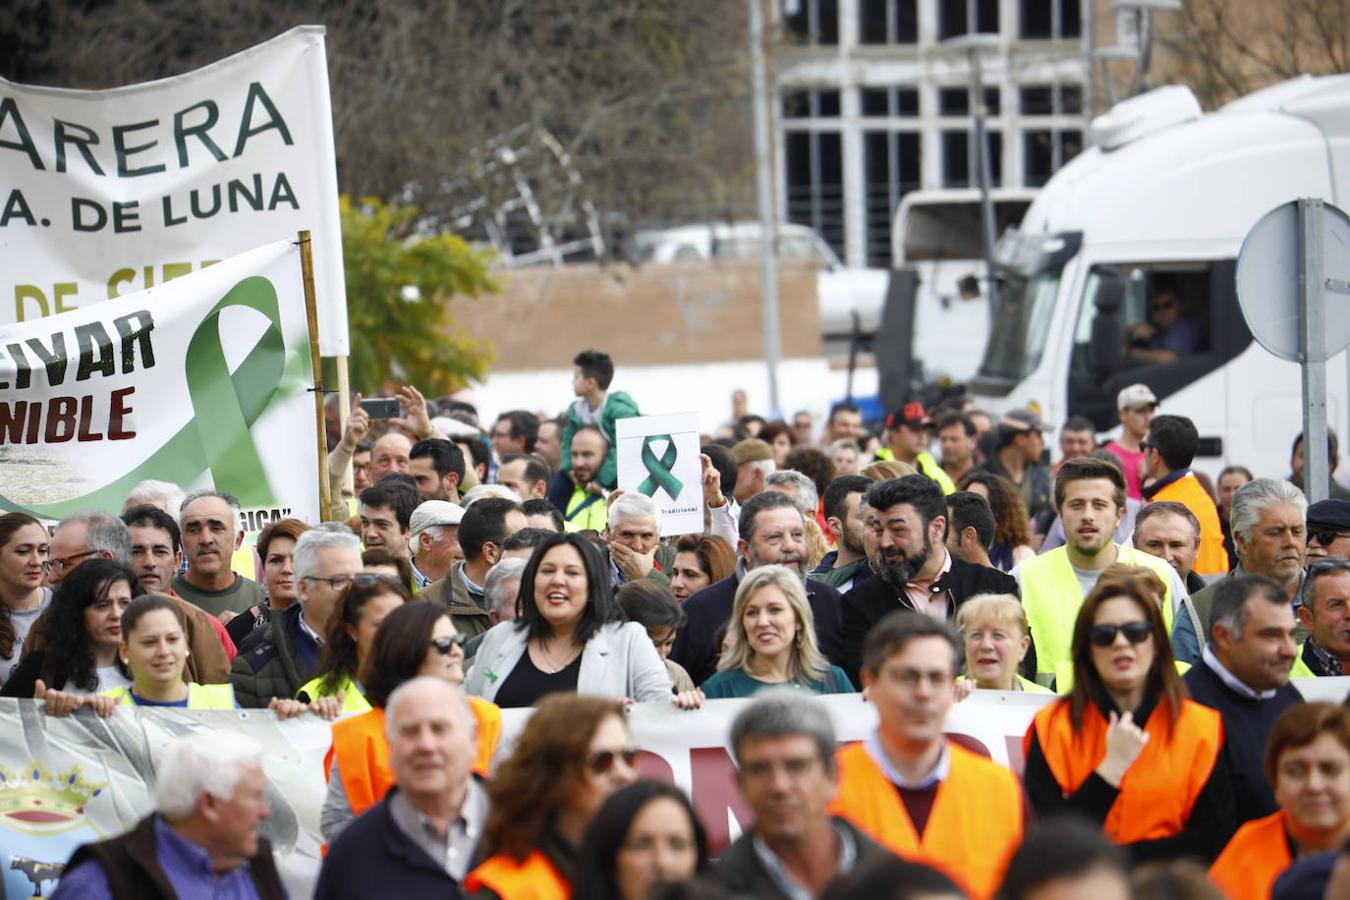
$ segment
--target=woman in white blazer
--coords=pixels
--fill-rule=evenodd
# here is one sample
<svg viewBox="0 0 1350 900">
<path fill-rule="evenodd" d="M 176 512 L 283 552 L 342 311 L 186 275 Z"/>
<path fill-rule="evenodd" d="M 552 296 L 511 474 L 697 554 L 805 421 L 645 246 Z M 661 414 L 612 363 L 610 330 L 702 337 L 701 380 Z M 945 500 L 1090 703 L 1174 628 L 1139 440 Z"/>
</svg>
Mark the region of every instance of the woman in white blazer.
<svg viewBox="0 0 1350 900">
<path fill-rule="evenodd" d="M 533 706 L 546 694 L 561 692 L 644 701 L 671 700 L 672 686 L 667 671 L 643 626 L 626 621 L 614 598 L 605 561 L 589 541 L 574 534 L 558 534 L 537 545 L 522 575 L 515 620 L 498 624 L 484 635 L 465 685 L 466 692 L 505 707 Z"/>
</svg>

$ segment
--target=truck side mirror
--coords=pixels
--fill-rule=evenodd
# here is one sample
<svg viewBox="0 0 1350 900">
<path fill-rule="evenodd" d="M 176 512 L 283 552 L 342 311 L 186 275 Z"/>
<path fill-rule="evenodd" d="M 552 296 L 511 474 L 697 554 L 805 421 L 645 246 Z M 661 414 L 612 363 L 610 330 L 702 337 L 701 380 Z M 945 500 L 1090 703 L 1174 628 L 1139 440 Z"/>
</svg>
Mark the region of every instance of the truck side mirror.
<svg viewBox="0 0 1350 900">
<path fill-rule="evenodd" d="M 1103 381 L 1116 373 L 1123 367 L 1124 359 L 1121 310 L 1125 293 L 1125 283 L 1116 269 L 1101 269 L 1097 271 L 1099 282 L 1095 300 L 1096 313 L 1092 325 L 1090 352 L 1090 365 L 1094 376 Z"/>
</svg>

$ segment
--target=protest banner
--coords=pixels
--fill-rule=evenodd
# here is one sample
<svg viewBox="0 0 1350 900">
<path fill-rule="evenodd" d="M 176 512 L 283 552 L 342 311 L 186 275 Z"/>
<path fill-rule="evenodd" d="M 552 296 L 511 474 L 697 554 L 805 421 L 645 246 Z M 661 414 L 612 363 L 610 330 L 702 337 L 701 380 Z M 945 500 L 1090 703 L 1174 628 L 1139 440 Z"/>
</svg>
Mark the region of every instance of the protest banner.
<svg viewBox="0 0 1350 900">
<path fill-rule="evenodd" d="M 693 412 L 628 418 L 616 421 L 617 486 L 626 491 L 636 491 L 652 498 L 660 509 L 660 532 L 662 537 L 701 532 L 704 528 L 698 417 Z"/>
<path fill-rule="evenodd" d="M 271 240 L 289 238 L 305 228 L 314 232 L 321 351 L 333 357 L 349 353 L 332 123 L 323 27 L 297 27 L 267 42 L 181 76 L 103 91 L 71 90 L 0 82 L 0 324 L 27 322 L 158 285 Z"/>
<path fill-rule="evenodd" d="M 293 897 L 310 897 L 320 863 L 318 821 L 325 790 L 322 761 L 329 744 L 329 724 L 311 715 L 280 722 L 267 710 L 208 711 L 141 708 L 119 709 L 110 719 L 99 719 L 86 709 L 63 720 L 44 715 L 36 701 L 0 699 L 0 843 L 13 857 L 36 864 L 60 866 L 78 844 L 120 834 L 153 809 L 154 774 L 160 755 L 173 738 L 202 729 L 242 732 L 262 742 L 272 817 L 263 825 Z M 751 700 L 715 700 L 694 711 L 681 711 L 666 703 L 635 704 L 627 718 L 634 745 L 640 749 L 639 774 L 673 783 L 687 791 L 708 831 L 711 852 L 718 853 L 752 820 L 736 788 L 734 762 L 727 742 L 731 721 Z M 1038 709 L 1055 698 L 1047 695 L 979 691 L 951 708 L 946 732 L 965 745 L 1021 772 L 1021 740 Z M 817 697 L 830 713 L 841 744 L 865 739 L 876 727 L 876 710 L 857 694 Z M 1297 679 L 1297 687 L 1306 699 L 1342 702 L 1350 685 L 1350 678 Z M 496 758 L 506 757 L 533 710 L 503 709 L 503 734 Z M 9 897 L 35 893 L 22 864 L 2 873 Z M 47 881 L 42 892 L 49 896 L 54 883 Z"/>
<path fill-rule="evenodd" d="M 46 318 L 0 326 L 0 510 L 25 512 L 49 521 L 89 508 L 119 513 L 130 487 L 147 478 L 168 481 L 188 490 L 210 486 L 236 495 L 243 506 L 246 532 L 285 516 L 320 521 L 316 451 L 318 427 L 310 389 L 313 379 L 299 248 L 292 241 L 278 241 L 157 287 Z"/>
</svg>

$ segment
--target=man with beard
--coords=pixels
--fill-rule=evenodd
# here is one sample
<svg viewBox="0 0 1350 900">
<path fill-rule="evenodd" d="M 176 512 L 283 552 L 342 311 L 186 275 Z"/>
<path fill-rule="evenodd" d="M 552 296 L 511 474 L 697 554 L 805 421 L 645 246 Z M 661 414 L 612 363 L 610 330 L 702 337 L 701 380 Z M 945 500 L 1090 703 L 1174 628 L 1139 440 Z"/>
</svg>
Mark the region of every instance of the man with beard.
<svg viewBox="0 0 1350 900">
<path fill-rule="evenodd" d="M 571 439 L 570 454 L 570 470 L 556 473 L 549 489 L 549 501 L 563 512 L 565 530 L 569 532 L 590 529 L 602 532 L 607 528 L 608 511 L 606 497 L 594 480 L 609 451 L 609 442 L 597 426 L 584 425 L 576 429 Z"/>
<path fill-rule="evenodd" d="M 866 492 L 873 482 L 863 477 L 854 475 L 836 478 L 827 487 L 824 497 L 824 512 L 829 530 L 834 539 L 836 549 L 826 553 L 809 577 L 845 592 L 871 576 L 863 544 L 863 524 L 862 509 Z"/>
<path fill-rule="evenodd" d="M 1155 572 L 1166 587 L 1162 612 L 1170 633 L 1176 606 L 1189 596 L 1175 571 L 1167 562 L 1141 550 L 1115 543 L 1113 536 L 1125 509 L 1126 483 L 1119 466 L 1090 456 L 1065 460 L 1057 474 L 1054 489 L 1054 504 L 1063 524 L 1067 544 L 1020 563 L 1013 571 L 1035 643 L 1037 681 L 1049 687 L 1058 680 L 1062 688 L 1072 674 L 1071 640 L 1077 615 L 1085 597 L 1095 586 L 1102 571 L 1110 565 L 1145 566 Z"/>
<path fill-rule="evenodd" d="M 963 562 L 948 552 L 945 542 L 947 508 L 943 491 L 934 481 L 922 475 L 911 475 L 872 484 L 865 498 L 872 515 L 870 528 L 878 550 L 877 576 L 863 582 L 844 595 L 842 614 L 843 667 L 855 684 L 859 683 L 863 644 L 871 628 L 888 614 L 899 609 L 924 613 L 936 619 L 951 622 L 957 609 L 970 597 L 982 593 L 1016 593 L 1016 584 L 1010 576 L 995 569 Z"/>
<path fill-rule="evenodd" d="M 690 596 L 682 606 L 688 621 L 676 638 L 669 657 L 686 669 L 696 685 L 715 674 L 722 633 L 732 612 L 736 590 L 745 573 L 760 566 L 777 563 L 794 570 L 802 577 L 815 622 L 818 647 L 832 663 L 839 664 L 840 595 L 834 588 L 814 580 L 806 581 L 803 566 L 807 551 L 802 515 L 792 498 L 782 492 L 768 491 L 752 496 L 742 507 L 739 520 L 738 562 L 734 574 Z"/>
</svg>

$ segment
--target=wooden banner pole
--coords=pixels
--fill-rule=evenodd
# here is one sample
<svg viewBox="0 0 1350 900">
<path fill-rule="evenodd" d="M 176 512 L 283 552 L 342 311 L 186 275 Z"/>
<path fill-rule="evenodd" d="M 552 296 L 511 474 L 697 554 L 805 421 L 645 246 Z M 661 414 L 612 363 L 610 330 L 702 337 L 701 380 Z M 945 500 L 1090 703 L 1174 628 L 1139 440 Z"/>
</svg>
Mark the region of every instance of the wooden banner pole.
<svg viewBox="0 0 1350 900">
<path fill-rule="evenodd" d="M 320 521 L 329 521 L 330 495 L 326 430 L 324 381 L 319 346 L 316 295 L 310 230 L 298 231 L 298 243 L 300 248 L 303 283 L 313 376 L 313 385 L 317 433 L 317 468 L 319 479 Z"/>
</svg>

